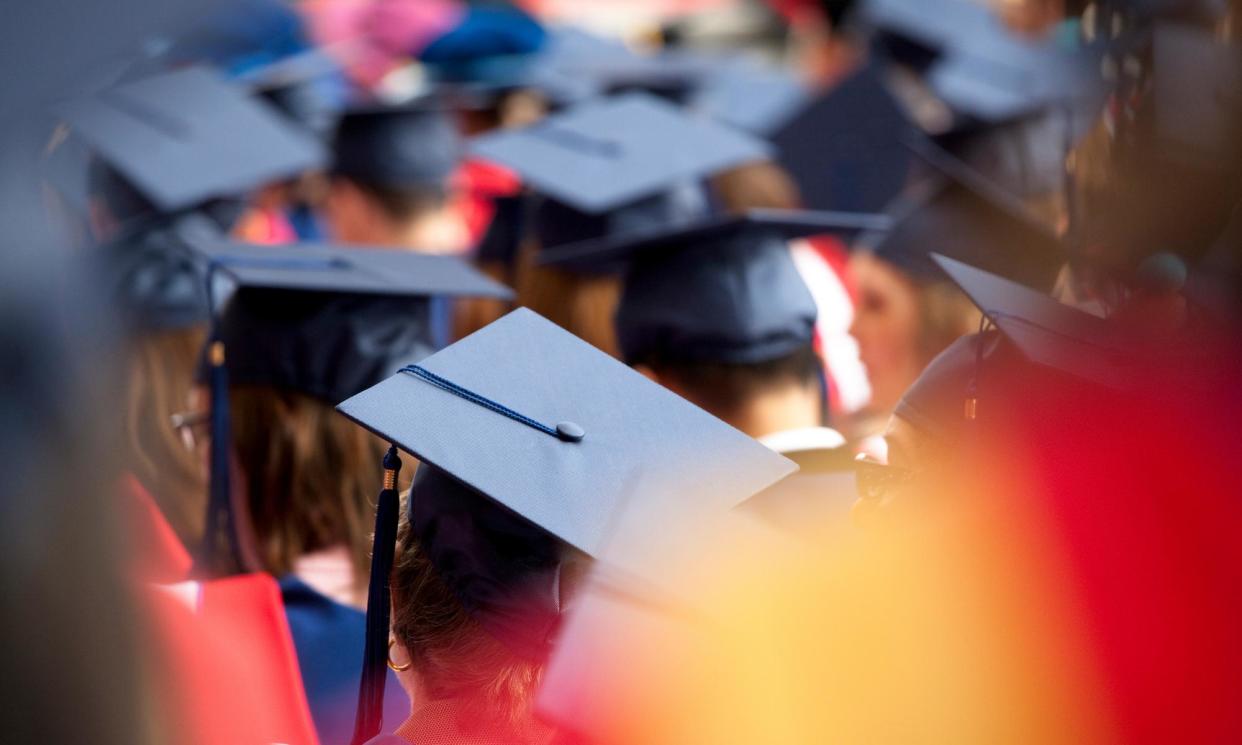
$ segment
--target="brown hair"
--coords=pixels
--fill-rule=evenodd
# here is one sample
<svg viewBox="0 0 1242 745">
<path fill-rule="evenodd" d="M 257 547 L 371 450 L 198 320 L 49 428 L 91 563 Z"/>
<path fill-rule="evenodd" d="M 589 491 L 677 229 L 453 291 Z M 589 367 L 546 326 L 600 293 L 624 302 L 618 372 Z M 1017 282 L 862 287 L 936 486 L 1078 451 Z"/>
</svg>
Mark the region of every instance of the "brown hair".
<svg viewBox="0 0 1242 745">
<path fill-rule="evenodd" d="M 348 547 L 354 566 L 356 587 L 366 586 L 375 497 L 381 485 L 384 444 L 334 411 L 328 404 L 304 394 L 263 386 L 235 386 L 230 393 L 234 446 L 243 474 L 245 492 L 258 553 L 266 571 L 279 576 L 291 572 L 296 559 L 311 552 L 341 545 Z"/>
<path fill-rule="evenodd" d="M 453 699 L 463 704 L 464 723 L 486 731 L 513 732 L 531 723 L 530 703 L 541 677 L 543 666 L 539 663 L 519 657 L 506 648 L 471 617 L 439 575 L 415 539 L 403 504 L 396 554 L 390 580 L 393 618 L 392 634 L 406 648 L 429 699 Z"/>
<path fill-rule="evenodd" d="M 129 357 L 129 373 L 125 404 L 125 422 L 127 462 L 135 477 L 149 490 L 169 524 L 186 545 L 197 545 L 202 535 L 206 497 L 206 478 L 200 456 L 185 445 L 172 424 L 172 415 L 187 410 L 199 353 L 206 333 L 201 327 L 144 334 L 133 341 Z"/>
<path fill-rule="evenodd" d="M 538 247 L 536 241 L 526 241 L 519 252 L 515 279 L 518 304 L 531 309 L 601 350 L 618 357 L 619 351 L 613 320 L 620 297 L 621 279 L 613 275 L 586 275 L 537 264 Z"/>
</svg>

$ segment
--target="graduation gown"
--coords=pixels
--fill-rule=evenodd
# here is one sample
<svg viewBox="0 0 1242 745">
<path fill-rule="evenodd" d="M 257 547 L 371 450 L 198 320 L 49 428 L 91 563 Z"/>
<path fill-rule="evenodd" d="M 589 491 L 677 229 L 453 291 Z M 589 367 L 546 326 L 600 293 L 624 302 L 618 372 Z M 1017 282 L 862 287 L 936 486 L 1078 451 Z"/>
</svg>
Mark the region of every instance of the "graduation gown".
<svg viewBox="0 0 1242 745">
<path fill-rule="evenodd" d="M 318 592 L 292 574 L 279 580 L 286 615 L 293 640 L 310 710 L 321 743 L 349 743 L 353 733 L 365 640 L 365 612 L 337 602 Z M 411 702 L 390 670 L 385 690 L 384 716 L 385 728 L 390 730 L 409 716 Z"/>
</svg>

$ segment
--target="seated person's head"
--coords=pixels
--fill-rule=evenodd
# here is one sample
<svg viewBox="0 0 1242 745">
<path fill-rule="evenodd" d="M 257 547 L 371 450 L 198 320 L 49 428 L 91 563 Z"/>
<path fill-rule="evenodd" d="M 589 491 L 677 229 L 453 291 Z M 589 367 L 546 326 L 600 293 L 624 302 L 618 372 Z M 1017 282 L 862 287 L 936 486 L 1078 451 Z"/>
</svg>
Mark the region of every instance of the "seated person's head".
<svg viewBox="0 0 1242 745">
<path fill-rule="evenodd" d="M 701 245 L 679 245 L 649 251 L 649 258 L 638 257 L 630 268 L 616 317 L 619 342 L 624 360 L 686 398 L 754 437 L 823 424 L 823 396 L 821 363 L 813 347 L 817 308 L 793 261 L 786 241 L 778 234 L 748 228 L 731 235 L 711 238 Z"/>
<path fill-rule="evenodd" d="M 343 117 L 334 140 L 334 161 L 326 206 L 328 220 L 336 239 L 349 243 L 391 244 L 413 235 L 421 222 L 438 217 L 448 201 L 450 177 L 458 162 L 459 148 L 458 136 L 446 112 L 435 108 L 357 112 Z"/>
<path fill-rule="evenodd" d="M 418 707 L 433 706 L 438 702 L 451 702 L 463 733 L 502 735 L 509 741 L 522 741 L 521 735 L 542 730 L 531 714 L 531 706 L 562 612 L 590 562 L 546 532 L 436 468 L 425 465 L 420 467 L 401 517 L 391 581 L 393 648 L 389 659 L 399 671 L 399 678 Z"/>
</svg>

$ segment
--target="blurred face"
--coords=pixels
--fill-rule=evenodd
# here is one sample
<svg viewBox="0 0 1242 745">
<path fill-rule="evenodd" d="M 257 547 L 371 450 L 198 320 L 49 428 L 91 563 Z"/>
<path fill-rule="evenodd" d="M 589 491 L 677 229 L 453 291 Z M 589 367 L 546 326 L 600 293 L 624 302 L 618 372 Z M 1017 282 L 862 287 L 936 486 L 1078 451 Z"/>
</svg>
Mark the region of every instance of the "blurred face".
<svg viewBox="0 0 1242 745">
<path fill-rule="evenodd" d="M 922 367 L 918 350 L 918 339 L 920 328 L 918 287 L 887 262 L 865 253 L 855 253 L 851 259 L 850 268 L 858 293 L 858 304 L 850 331 L 858 342 L 860 358 L 866 369 L 872 390 L 871 409 L 890 412 L 903 393 L 916 379 Z"/>
</svg>

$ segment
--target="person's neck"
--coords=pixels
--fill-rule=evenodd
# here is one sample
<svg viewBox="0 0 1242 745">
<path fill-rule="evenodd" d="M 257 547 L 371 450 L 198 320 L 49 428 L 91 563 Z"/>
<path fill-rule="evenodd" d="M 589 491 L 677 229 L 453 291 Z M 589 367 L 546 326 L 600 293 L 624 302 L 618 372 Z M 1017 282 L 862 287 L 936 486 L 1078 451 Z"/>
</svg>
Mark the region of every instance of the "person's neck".
<svg viewBox="0 0 1242 745">
<path fill-rule="evenodd" d="M 786 431 L 823 426 L 823 419 L 818 395 L 797 388 L 769 392 L 756 397 L 738 406 L 725 420 L 732 425 L 753 438 L 759 438 Z"/>
<path fill-rule="evenodd" d="M 462 225 L 447 210 L 440 209 L 420 215 L 413 219 L 391 226 L 395 244 L 422 253 L 456 253 L 465 249 L 468 240 Z"/>
</svg>

